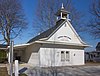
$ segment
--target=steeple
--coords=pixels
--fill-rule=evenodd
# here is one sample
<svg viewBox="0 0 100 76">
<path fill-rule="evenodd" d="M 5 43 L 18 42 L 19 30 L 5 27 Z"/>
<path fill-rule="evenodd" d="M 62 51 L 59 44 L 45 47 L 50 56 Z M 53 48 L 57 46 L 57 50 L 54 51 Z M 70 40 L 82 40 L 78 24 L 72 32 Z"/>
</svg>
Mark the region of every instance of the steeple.
<svg viewBox="0 0 100 76">
<path fill-rule="evenodd" d="M 62 4 L 62 8 L 60 9 L 64 9 L 63 2 Z"/>
<path fill-rule="evenodd" d="M 70 20 L 69 17 L 69 12 L 65 10 L 63 3 L 62 2 L 62 6 L 60 10 L 58 10 L 58 12 L 56 14 L 58 20 L 61 19 L 66 19 Z"/>
</svg>

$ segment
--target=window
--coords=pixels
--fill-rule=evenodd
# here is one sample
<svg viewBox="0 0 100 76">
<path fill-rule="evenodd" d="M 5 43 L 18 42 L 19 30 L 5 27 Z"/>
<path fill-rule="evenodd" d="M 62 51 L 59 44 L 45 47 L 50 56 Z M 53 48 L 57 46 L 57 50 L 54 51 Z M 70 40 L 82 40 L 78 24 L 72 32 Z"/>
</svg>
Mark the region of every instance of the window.
<svg viewBox="0 0 100 76">
<path fill-rule="evenodd" d="M 66 51 L 66 61 L 69 61 L 69 53 L 70 52 Z"/>
<path fill-rule="evenodd" d="M 65 24 L 65 28 L 67 25 L 68 24 Z"/>
<path fill-rule="evenodd" d="M 65 61 L 65 56 L 64 51 L 61 51 L 61 61 Z"/>
<path fill-rule="evenodd" d="M 69 54 L 69 51 L 61 51 L 61 61 L 69 61 L 69 56 L 70 58 Z"/>
</svg>

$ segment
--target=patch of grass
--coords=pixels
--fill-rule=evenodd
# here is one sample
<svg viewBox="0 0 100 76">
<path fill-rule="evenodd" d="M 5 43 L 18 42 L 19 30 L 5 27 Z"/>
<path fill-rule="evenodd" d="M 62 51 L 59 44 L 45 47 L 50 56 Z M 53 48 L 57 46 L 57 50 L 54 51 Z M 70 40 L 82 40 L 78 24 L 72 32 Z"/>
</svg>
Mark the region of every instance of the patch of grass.
<svg viewBox="0 0 100 76">
<path fill-rule="evenodd" d="M 11 75 L 8 75 L 7 68 L 5 67 L 0 67 L 0 76 L 9 76 Z M 19 74 L 19 76 L 27 76 L 24 72 L 23 74 Z M 14 73 L 13 76 L 15 76 Z"/>
<path fill-rule="evenodd" d="M 0 67 L 0 76 L 8 76 L 7 68 L 5 67 Z"/>
</svg>

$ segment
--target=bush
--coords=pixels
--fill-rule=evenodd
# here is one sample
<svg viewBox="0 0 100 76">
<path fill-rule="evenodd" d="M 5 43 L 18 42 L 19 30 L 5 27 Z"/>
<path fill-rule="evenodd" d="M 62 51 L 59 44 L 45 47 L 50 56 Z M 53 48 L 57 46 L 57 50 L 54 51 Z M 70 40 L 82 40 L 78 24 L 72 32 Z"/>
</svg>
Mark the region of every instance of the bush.
<svg viewBox="0 0 100 76">
<path fill-rule="evenodd" d="M 6 52 L 7 51 L 1 50 L 0 51 L 0 63 L 4 63 L 6 60 L 6 54 L 7 56 Z"/>
</svg>

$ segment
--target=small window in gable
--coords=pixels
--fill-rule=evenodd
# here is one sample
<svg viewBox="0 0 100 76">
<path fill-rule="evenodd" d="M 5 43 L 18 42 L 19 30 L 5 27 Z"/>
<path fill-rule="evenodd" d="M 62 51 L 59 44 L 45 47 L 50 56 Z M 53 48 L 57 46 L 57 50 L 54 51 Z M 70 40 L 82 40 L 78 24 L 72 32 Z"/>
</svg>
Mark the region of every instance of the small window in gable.
<svg viewBox="0 0 100 76">
<path fill-rule="evenodd" d="M 67 25 L 68 24 L 65 24 L 65 28 Z"/>
</svg>

